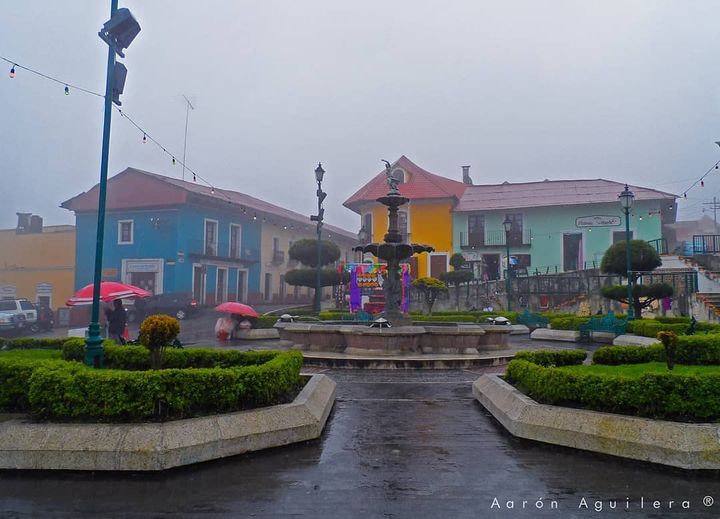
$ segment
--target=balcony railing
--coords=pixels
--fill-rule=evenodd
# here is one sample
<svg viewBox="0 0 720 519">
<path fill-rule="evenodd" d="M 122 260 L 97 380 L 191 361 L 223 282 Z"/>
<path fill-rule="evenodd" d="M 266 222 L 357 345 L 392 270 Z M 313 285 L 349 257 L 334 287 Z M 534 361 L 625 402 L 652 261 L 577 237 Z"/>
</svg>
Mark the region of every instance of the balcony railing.
<svg viewBox="0 0 720 519">
<path fill-rule="evenodd" d="M 720 235 L 693 235 L 693 254 L 711 254 L 720 252 Z"/>
<path fill-rule="evenodd" d="M 285 255 L 284 251 L 280 250 L 273 250 L 272 261 L 273 264 L 280 264 L 284 263 L 285 259 Z"/>
<path fill-rule="evenodd" d="M 242 263 L 251 263 L 259 261 L 259 253 L 257 249 L 247 248 L 239 248 L 234 245 L 232 247 L 226 242 L 207 242 L 203 240 L 188 240 L 187 250 L 189 255 L 198 258 L 203 258 Z"/>
<path fill-rule="evenodd" d="M 467 249 L 487 247 L 502 247 L 506 246 L 506 234 L 504 230 L 487 230 L 482 234 L 474 234 L 460 233 L 460 248 Z M 520 231 L 512 231 L 507 234 L 510 246 L 526 246 L 531 245 L 532 235 L 531 229 L 524 228 Z"/>
</svg>

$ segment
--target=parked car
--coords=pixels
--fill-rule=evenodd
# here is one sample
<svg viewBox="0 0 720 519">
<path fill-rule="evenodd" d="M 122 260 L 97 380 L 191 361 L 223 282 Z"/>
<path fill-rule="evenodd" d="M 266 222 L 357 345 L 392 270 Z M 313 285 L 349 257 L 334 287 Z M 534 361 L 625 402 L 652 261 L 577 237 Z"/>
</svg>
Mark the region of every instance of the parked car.
<svg viewBox="0 0 720 519">
<path fill-rule="evenodd" d="M 179 320 L 183 320 L 196 314 L 199 309 L 196 301 L 191 294 L 179 293 L 164 293 L 147 298 L 139 299 L 135 299 L 134 304 L 127 307 L 127 314 L 128 322 L 137 322 L 142 320 L 149 315 L 158 314 L 165 314 L 175 317 Z"/>
<path fill-rule="evenodd" d="M 22 314 L 15 315 L 8 312 L 0 312 L 0 335 L 8 336 L 21 334 L 26 328 L 26 317 Z"/>
<path fill-rule="evenodd" d="M 37 310 L 34 304 L 25 299 L 4 299 L 0 301 L 0 313 L 4 313 L 12 315 L 16 317 L 16 328 L 22 328 L 27 327 L 32 329 L 37 326 Z"/>
</svg>

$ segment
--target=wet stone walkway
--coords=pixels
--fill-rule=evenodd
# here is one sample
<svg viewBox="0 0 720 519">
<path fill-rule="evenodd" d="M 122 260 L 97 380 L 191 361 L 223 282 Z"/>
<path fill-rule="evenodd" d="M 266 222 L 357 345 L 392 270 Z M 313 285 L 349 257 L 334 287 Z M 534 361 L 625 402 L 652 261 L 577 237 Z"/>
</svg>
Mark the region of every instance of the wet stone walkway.
<svg viewBox="0 0 720 519">
<path fill-rule="evenodd" d="M 321 440 L 155 474 L 115 474 L 0 472 L 0 517 L 319 517 L 326 518 L 383 517 L 411 518 L 576 517 L 720 517 L 720 476 L 714 474 L 699 475 L 513 439 L 472 397 L 471 384 L 481 371 L 382 371 L 338 370 L 325 372 L 338 382 L 338 400 Z"/>
</svg>

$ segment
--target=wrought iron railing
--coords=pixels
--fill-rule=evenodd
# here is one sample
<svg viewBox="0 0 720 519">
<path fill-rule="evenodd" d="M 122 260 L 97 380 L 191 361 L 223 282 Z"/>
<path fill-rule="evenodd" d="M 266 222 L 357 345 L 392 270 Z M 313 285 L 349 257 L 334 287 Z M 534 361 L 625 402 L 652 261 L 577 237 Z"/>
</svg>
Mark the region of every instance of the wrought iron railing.
<svg viewBox="0 0 720 519">
<path fill-rule="evenodd" d="M 703 254 L 720 253 L 720 235 L 693 235 L 693 254 Z"/>
<path fill-rule="evenodd" d="M 660 239 L 650 240 L 647 243 L 651 246 L 660 254 L 668 254 L 668 246 L 666 238 L 658 238 Z"/>
<path fill-rule="evenodd" d="M 507 233 L 503 230 L 487 230 L 482 234 L 471 234 L 460 232 L 460 245 L 461 249 L 468 249 L 486 247 L 492 247 L 507 246 L 506 237 L 511 247 L 531 245 L 532 239 L 532 231 L 528 228 L 523 228 L 522 230 L 514 231 Z"/>
<path fill-rule="evenodd" d="M 187 247 L 188 254 L 195 257 L 213 259 L 220 259 L 224 261 L 229 261 L 250 263 L 259 261 L 259 250 L 252 248 L 240 248 L 232 247 L 226 242 L 208 242 L 204 240 L 189 240 Z"/>
<path fill-rule="evenodd" d="M 284 251 L 280 250 L 273 250 L 272 263 L 275 264 L 280 264 L 284 263 L 285 259 L 285 255 Z"/>
</svg>

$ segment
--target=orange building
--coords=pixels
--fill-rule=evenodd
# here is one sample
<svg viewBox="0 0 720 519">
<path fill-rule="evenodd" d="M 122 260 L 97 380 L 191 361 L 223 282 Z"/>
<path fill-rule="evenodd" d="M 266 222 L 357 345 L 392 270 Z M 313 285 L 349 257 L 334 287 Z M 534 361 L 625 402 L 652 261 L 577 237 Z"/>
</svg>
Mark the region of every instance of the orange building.
<svg viewBox="0 0 720 519">
<path fill-rule="evenodd" d="M 18 226 L 14 229 L 0 230 L 0 298 L 24 298 L 34 302 L 42 302 L 55 309 L 64 306 L 65 302 L 74 292 L 75 248 L 76 235 L 74 225 L 43 226 L 42 218 L 25 213 L 18 213 Z"/>
<path fill-rule="evenodd" d="M 410 261 L 413 277 L 436 276 L 448 270 L 450 257 L 453 249 L 452 242 L 453 209 L 459 200 L 470 180 L 465 169 L 466 183 L 457 181 L 431 173 L 419 167 L 403 155 L 391 167 L 391 173 L 399 182 L 399 190 L 401 195 L 410 199 L 409 203 L 399 208 L 399 226 L 406 242 L 430 245 L 436 250 L 432 253 L 413 256 Z M 388 190 L 386 174 L 384 169 L 374 177 L 347 200 L 343 204 L 361 216 L 361 228 L 367 232 L 369 241 L 382 242 L 388 227 L 388 218 L 387 207 L 376 201 L 380 197 L 385 196 Z"/>
</svg>

